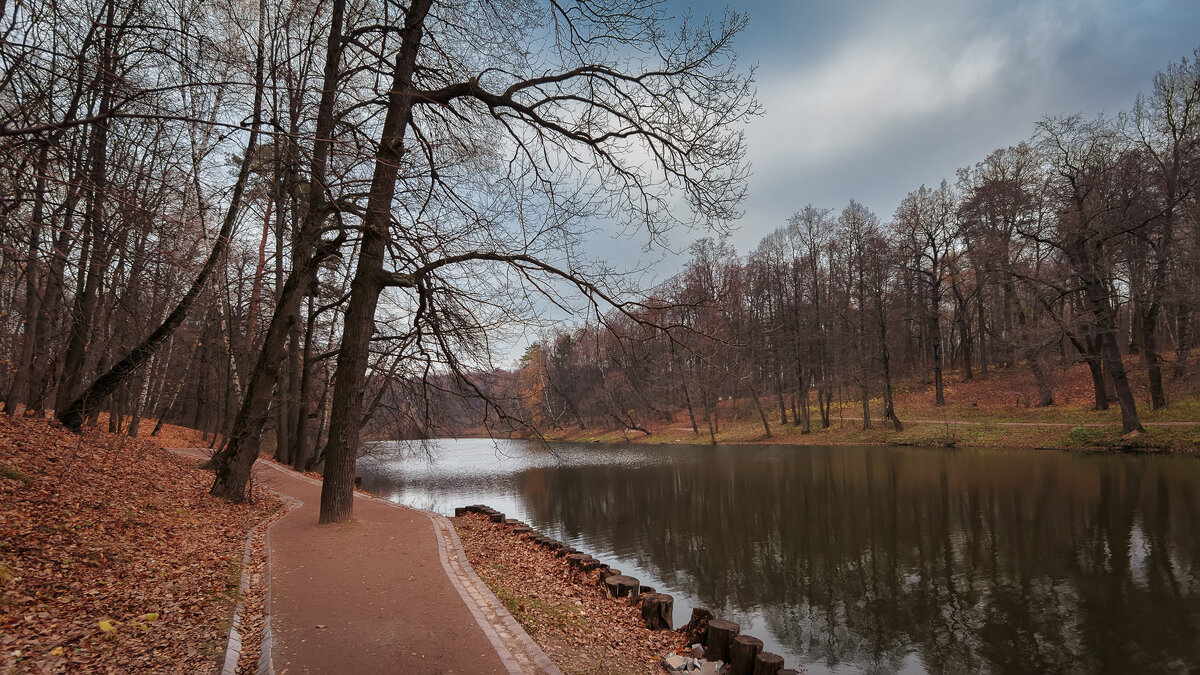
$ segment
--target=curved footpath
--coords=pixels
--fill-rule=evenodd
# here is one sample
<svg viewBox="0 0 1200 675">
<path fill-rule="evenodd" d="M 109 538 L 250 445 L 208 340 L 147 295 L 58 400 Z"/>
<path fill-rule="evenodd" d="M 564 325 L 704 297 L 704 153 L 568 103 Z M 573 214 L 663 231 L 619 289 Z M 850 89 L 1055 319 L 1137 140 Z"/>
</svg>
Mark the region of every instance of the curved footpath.
<svg viewBox="0 0 1200 675">
<path fill-rule="evenodd" d="M 264 460 L 255 464 L 254 480 L 298 505 L 268 528 L 269 571 L 268 634 L 259 672 L 296 673 L 546 673 L 560 675 L 557 668 L 508 613 L 472 570 L 447 518 L 356 493 L 353 522 L 335 525 L 318 525 L 320 482 Z"/>
</svg>

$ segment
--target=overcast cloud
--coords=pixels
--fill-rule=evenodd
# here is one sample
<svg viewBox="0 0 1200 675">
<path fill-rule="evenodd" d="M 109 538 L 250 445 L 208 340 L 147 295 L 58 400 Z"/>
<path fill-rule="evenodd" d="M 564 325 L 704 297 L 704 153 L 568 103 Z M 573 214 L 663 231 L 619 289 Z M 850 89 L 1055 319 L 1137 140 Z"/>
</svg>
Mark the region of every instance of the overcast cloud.
<svg viewBox="0 0 1200 675">
<path fill-rule="evenodd" d="M 1116 1 L 1083 0 L 1027 1 L 899 1 L 829 2 L 812 0 L 793 2 L 733 2 L 732 8 L 750 13 L 750 29 L 738 40 L 743 61 L 758 64 L 758 91 L 766 113 L 749 127 L 749 150 L 754 169 L 745 216 L 733 241 L 743 253 L 807 202 L 839 209 L 851 198 L 862 201 L 886 222 L 904 195 L 919 186 L 953 178 L 955 169 L 982 160 L 990 151 L 1028 138 L 1040 116 L 1065 113 L 1116 114 L 1130 107 L 1137 93 L 1148 88 L 1154 73 L 1200 47 L 1200 3 L 1194 0 Z M 718 2 L 672 3 L 677 13 L 720 14 L 726 4 Z M 691 236 L 680 232 L 676 244 L 683 246 Z"/>
</svg>

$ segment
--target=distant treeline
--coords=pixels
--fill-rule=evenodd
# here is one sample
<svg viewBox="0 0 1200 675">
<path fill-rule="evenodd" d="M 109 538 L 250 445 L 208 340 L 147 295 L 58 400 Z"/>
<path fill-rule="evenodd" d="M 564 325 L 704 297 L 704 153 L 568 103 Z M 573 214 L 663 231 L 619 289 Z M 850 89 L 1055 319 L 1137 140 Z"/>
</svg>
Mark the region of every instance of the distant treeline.
<svg viewBox="0 0 1200 675">
<path fill-rule="evenodd" d="M 856 201 L 839 210 L 806 205 L 744 257 L 723 242 L 705 239 L 694 244 L 686 268 L 644 298 L 640 309 L 608 315 L 601 323 L 557 332 L 529 348 L 510 383 L 524 419 L 541 431 L 572 426 L 636 429 L 685 409 L 696 433 L 710 433 L 716 402 L 730 396 L 755 403 L 763 424 L 828 425 L 834 392 L 862 401 L 863 426 L 872 426 L 870 399 L 881 400 L 885 422 L 901 427 L 891 405 L 896 379 L 916 377 L 932 383 L 931 398 L 944 402 L 943 371 L 953 368 L 969 380 L 997 367 L 1030 369 L 1037 389 L 1024 395 L 1038 406 L 1054 405 L 1051 367 L 1082 361 L 1091 369 L 1097 409 L 1118 403 L 1126 432 L 1141 426 L 1121 356 L 1133 354 L 1143 359 L 1153 408 L 1167 405 L 1162 378 L 1186 376 L 1196 329 L 1193 319 L 1200 299 L 1200 233 L 1198 229 L 1200 66 L 1187 59 L 1162 71 L 1130 110 L 1114 118 L 1053 117 L 1042 120 L 1030 140 L 998 150 L 935 187 L 922 186 L 907 195 L 886 222 Z"/>
</svg>

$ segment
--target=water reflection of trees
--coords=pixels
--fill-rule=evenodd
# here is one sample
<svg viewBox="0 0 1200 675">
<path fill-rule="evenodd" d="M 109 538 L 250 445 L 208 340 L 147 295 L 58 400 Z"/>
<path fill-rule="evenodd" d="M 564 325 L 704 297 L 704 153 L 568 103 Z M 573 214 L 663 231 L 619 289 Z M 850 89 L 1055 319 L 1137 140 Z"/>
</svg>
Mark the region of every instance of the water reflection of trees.
<svg viewBox="0 0 1200 675">
<path fill-rule="evenodd" d="M 635 560 L 674 587 L 687 589 L 722 613 L 759 612 L 777 640 L 817 663 L 851 664 L 872 672 L 893 672 L 914 652 L 931 671 L 1157 671 L 1200 667 L 1198 572 L 1200 545 L 1195 490 L 1200 483 L 1200 464 L 1187 459 L 1048 454 L 840 449 L 758 453 L 699 448 L 679 463 L 641 468 L 565 467 L 535 472 L 538 488 L 523 495 L 537 520 L 559 522 L 572 537 L 584 533 L 610 540 L 615 554 Z"/>
</svg>

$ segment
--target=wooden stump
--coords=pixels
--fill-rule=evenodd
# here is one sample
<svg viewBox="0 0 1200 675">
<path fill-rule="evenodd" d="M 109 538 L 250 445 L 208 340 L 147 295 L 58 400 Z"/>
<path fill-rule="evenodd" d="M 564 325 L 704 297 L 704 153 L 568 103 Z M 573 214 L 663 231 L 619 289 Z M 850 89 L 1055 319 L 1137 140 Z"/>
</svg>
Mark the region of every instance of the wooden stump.
<svg viewBox="0 0 1200 675">
<path fill-rule="evenodd" d="M 641 595 L 641 612 L 644 625 L 651 630 L 671 630 L 673 625 L 673 597 L 666 594 L 653 593 Z"/>
<path fill-rule="evenodd" d="M 589 565 L 595 562 L 591 556 L 581 553 L 576 553 L 565 556 L 570 567 L 586 571 L 590 569 Z"/>
<path fill-rule="evenodd" d="M 718 619 L 712 619 L 708 622 L 705 658 L 710 661 L 717 661 L 730 662 L 730 647 L 733 640 L 740 632 L 740 626 L 734 622 Z"/>
<path fill-rule="evenodd" d="M 505 518 L 505 514 L 500 512 L 494 512 L 489 515 L 491 522 L 496 523 L 500 523 L 504 522 Z"/>
<path fill-rule="evenodd" d="M 703 607 L 693 607 L 691 618 L 688 623 L 679 630 L 687 637 L 687 644 L 706 644 L 707 638 L 708 622 L 715 618 L 715 613 L 710 609 Z"/>
<path fill-rule="evenodd" d="M 528 534 L 533 532 L 532 528 L 525 526 L 519 526 L 514 528 L 513 532 L 517 534 Z"/>
<path fill-rule="evenodd" d="M 731 666 L 730 675 L 753 675 L 756 658 L 763 648 L 763 642 L 757 638 L 749 635 L 739 635 L 733 639 L 730 649 L 730 662 Z"/>
<path fill-rule="evenodd" d="M 641 591 L 642 594 L 649 594 L 656 593 L 656 589 L 652 587 L 646 586 L 642 586 Z"/>
<path fill-rule="evenodd" d="M 504 519 L 503 523 L 516 527 L 521 525 L 521 521 L 514 518 Z"/>
<path fill-rule="evenodd" d="M 640 591 L 640 584 L 638 579 L 623 575 L 614 575 L 605 579 L 604 583 L 607 594 L 613 598 L 621 598 L 625 597 L 636 598 Z"/>
<path fill-rule="evenodd" d="M 776 675 L 800 675 L 800 671 L 793 669 L 780 669 Z"/>
<path fill-rule="evenodd" d="M 469 509 L 471 507 L 456 507 L 454 513 L 456 517 L 460 517 L 470 512 Z"/>
<path fill-rule="evenodd" d="M 777 654 L 766 652 L 761 652 L 756 657 L 753 675 L 779 675 L 784 663 L 784 658 Z"/>
</svg>

